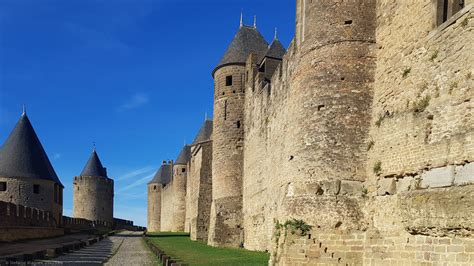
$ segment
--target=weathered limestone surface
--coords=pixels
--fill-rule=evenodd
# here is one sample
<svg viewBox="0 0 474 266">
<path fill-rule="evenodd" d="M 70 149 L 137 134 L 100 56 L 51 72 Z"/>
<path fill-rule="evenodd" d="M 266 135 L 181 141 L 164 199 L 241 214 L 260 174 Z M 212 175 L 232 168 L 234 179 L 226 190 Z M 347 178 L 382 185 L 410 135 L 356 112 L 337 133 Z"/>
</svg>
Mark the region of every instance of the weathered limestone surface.
<svg viewBox="0 0 474 266">
<path fill-rule="evenodd" d="M 148 184 L 148 204 L 147 223 L 147 227 L 148 231 L 153 232 L 157 232 L 161 230 L 161 193 L 162 187 L 158 184 Z"/>
<path fill-rule="evenodd" d="M 188 164 L 189 171 L 187 176 L 186 199 L 186 212 L 185 225 L 186 231 L 190 232 L 192 240 L 200 240 L 206 242 L 208 238 L 209 228 L 212 197 L 212 141 L 208 141 L 195 146 L 191 148 L 192 154 L 191 160 Z"/>
<path fill-rule="evenodd" d="M 437 25 L 440 1 L 430 0 L 415 1 L 375 0 L 335 1 L 325 0 L 296 0 L 296 35 L 282 61 L 263 70 L 259 56 L 250 54 L 246 64 L 226 65 L 215 71 L 214 125 L 213 140 L 207 156 L 205 146 L 195 146 L 187 175 L 185 228 L 193 239 L 207 240 L 210 245 L 234 247 L 243 244 L 246 249 L 268 251 L 272 254 L 270 263 L 282 265 L 470 265 L 474 263 L 474 184 L 474 122 L 473 118 L 474 0 L 466 0 L 462 9 L 443 24 Z M 284 230 L 279 226 L 292 218 L 301 219 L 314 228 L 308 235 L 302 236 Z M 459 1 L 449 0 L 448 13 L 452 13 Z M 233 85 L 225 86 L 226 77 L 232 75 Z M 275 70 L 272 77 L 267 72 Z"/>
<path fill-rule="evenodd" d="M 245 67 L 238 65 L 230 65 L 217 69 L 214 75 L 215 85 L 213 134 L 212 176 L 213 190 L 208 244 L 215 246 L 227 246 L 238 247 L 243 241 L 242 236 L 242 180 L 244 127 L 241 126 L 244 120 L 245 80 L 244 82 Z M 226 86 L 226 76 L 232 76 L 233 80 L 232 85 Z M 223 208 L 227 209 L 227 211 L 219 211 Z"/>
<path fill-rule="evenodd" d="M 73 188 L 73 217 L 86 219 L 92 221 L 104 221 L 109 223 L 113 223 L 113 209 L 114 187 L 114 182 L 111 178 L 101 177 L 78 176 L 74 177 Z"/>
<path fill-rule="evenodd" d="M 168 232 L 172 231 L 173 223 L 173 218 L 175 213 L 174 210 L 174 192 L 172 184 L 172 180 L 169 184 L 163 185 L 162 184 L 161 193 L 161 222 L 160 231 L 167 232 Z"/>
<path fill-rule="evenodd" d="M 367 155 L 358 165 L 363 168 L 361 195 L 352 194 L 353 200 L 358 203 L 360 228 L 325 228 L 303 216 L 306 221 L 315 226 L 310 235 L 304 238 L 292 235 L 278 238 L 279 248 L 273 249 L 272 262 L 281 265 L 305 264 L 380 265 L 388 263 L 395 265 L 471 265 L 474 261 L 474 224 L 473 165 L 474 147 L 473 141 L 474 126 L 472 113 L 474 45 L 473 1 L 465 1 L 465 8 L 445 24 L 438 28 L 435 23 L 436 1 L 376 1 L 376 66 L 374 76 L 372 106 L 365 111 L 372 122 L 365 143 Z M 305 25 L 307 31 L 308 21 L 298 21 L 296 43 L 302 45 Z M 299 0 L 298 15 L 308 8 L 303 6 L 305 0 Z M 341 187 L 336 183 L 329 191 L 338 191 Z M 325 191 L 322 186 L 315 191 L 318 195 Z M 317 1 L 319 8 L 325 8 L 321 1 Z M 320 141 L 330 144 L 330 138 Z M 315 207 L 319 203 L 313 203 L 309 209 Z M 321 173 L 329 178 L 332 174 Z M 323 221 L 332 221 L 324 216 Z"/>
<path fill-rule="evenodd" d="M 20 178 L 12 178 L 0 177 L 0 182 L 6 182 L 7 186 L 7 191 L 0 191 L 0 201 L 21 205 L 49 212 L 54 216 L 50 217 L 55 220 L 55 225 L 60 225 L 62 218 L 62 199 L 55 201 L 54 194 L 55 196 L 55 184 L 53 181 L 40 179 Z M 39 185 L 39 193 L 33 193 L 33 185 Z"/>
<path fill-rule="evenodd" d="M 173 175 L 171 181 L 167 184 L 161 187 L 161 215 L 160 213 L 161 220 L 160 231 L 177 232 L 184 231 L 185 222 L 186 194 L 187 170 L 187 166 L 183 164 L 179 164 L 177 165 L 173 165 Z"/>
<path fill-rule="evenodd" d="M 254 59 L 250 58 L 247 64 L 248 79 L 246 92 L 245 113 L 244 170 L 243 184 L 245 248 L 271 251 L 273 244 L 271 240 L 276 220 L 284 222 L 292 217 L 326 228 L 334 227 L 340 220 L 342 228 L 360 228 L 358 204 L 351 198 L 362 193 L 365 176 L 365 141 L 370 127 L 370 110 L 374 69 L 375 15 L 375 1 L 353 1 L 335 4 L 330 1 L 306 1 L 304 8 L 300 0 L 297 9 L 297 35 L 280 65 L 276 70 L 269 85 L 262 87 L 257 70 L 252 65 Z"/>
</svg>

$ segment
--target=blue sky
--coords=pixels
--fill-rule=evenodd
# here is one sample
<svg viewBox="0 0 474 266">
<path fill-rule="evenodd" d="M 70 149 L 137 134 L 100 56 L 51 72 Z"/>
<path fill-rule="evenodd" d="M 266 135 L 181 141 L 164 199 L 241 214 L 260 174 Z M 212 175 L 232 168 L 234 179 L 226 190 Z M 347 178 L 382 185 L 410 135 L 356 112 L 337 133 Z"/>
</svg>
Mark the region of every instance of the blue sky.
<svg viewBox="0 0 474 266">
<path fill-rule="evenodd" d="M 213 84 L 211 73 L 238 29 L 240 12 L 243 8 L 245 24 L 253 24 L 253 14 L 257 15 L 259 29 L 269 42 L 273 39 L 274 27 L 278 27 L 279 38 L 286 47 L 294 36 L 295 0 L 207 0 L 200 1 L 180 0 L 0 0 L 0 143 L 4 142 L 21 114 L 22 104 L 26 105 L 29 117 L 58 175 L 65 186 L 64 211 L 66 215 L 72 215 L 72 178 L 80 173 L 92 150 L 92 143 L 96 141 L 98 153 L 109 174 L 115 181 L 115 217 L 134 220 L 136 224 L 146 225 L 146 184 L 164 159 L 175 159 L 184 142 L 191 142 L 204 120 L 205 112 L 212 116 Z"/>
</svg>

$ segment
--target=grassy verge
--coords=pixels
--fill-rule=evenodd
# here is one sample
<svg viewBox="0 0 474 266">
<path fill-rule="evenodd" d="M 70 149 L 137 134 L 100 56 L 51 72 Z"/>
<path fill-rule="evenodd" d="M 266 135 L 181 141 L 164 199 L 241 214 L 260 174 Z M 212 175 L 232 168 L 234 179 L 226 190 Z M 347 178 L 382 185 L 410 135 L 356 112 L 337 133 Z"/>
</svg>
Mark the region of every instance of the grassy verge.
<svg viewBox="0 0 474 266">
<path fill-rule="evenodd" d="M 187 264 L 192 265 L 264 265 L 268 265 L 269 254 L 264 252 L 256 252 L 243 249 L 225 248 L 217 248 L 209 246 L 204 243 L 190 240 L 189 235 L 190 234 L 182 233 L 161 232 L 163 233 L 149 233 L 146 237 L 155 245 L 172 258 L 178 258 Z"/>
</svg>

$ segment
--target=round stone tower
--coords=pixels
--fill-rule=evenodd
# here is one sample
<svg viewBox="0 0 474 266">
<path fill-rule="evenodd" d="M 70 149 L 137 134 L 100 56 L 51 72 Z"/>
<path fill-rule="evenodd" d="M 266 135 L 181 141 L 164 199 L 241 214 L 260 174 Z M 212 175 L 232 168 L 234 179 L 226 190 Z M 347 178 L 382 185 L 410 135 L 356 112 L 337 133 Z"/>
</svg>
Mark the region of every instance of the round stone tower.
<svg viewBox="0 0 474 266">
<path fill-rule="evenodd" d="M 243 242 L 242 227 L 242 182 L 243 160 L 243 129 L 245 90 L 245 64 L 248 56 L 252 53 L 264 57 L 269 45 L 255 27 L 244 26 L 241 22 L 240 28 L 217 67 L 213 71 L 215 86 L 214 107 L 213 142 L 212 180 L 213 185 L 209 235 L 208 241 L 210 245 L 238 247 Z"/>
<path fill-rule="evenodd" d="M 174 211 L 173 220 L 172 231 L 177 232 L 184 231 L 186 210 L 186 187 L 188 167 L 188 163 L 191 157 L 191 149 L 189 145 L 185 145 L 180 153 L 177 158 L 173 166 L 173 176 L 172 187 L 174 196 L 173 198 L 174 204 L 173 202 Z"/>
<path fill-rule="evenodd" d="M 156 173 L 154 177 L 148 184 L 148 199 L 147 222 L 147 230 L 151 232 L 157 232 L 161 231 L 161 221 L 162 199 L 162 191 L 163 185 L 169 184 L 172 171 L 172 166 L 163 161 L 163 163 Z"/>
<path fill-rule="evenodd" d="M 24 111 L 15 127 L 0 150 L 0 201 L 8 202 L 50 212 L 57 225 L 60 225 L 62 221 L 63 199 L 63 187 L 50 162 L 25 112 Z"/>
<path fill-rule="evenodd" d="M 112 179 L 108 178 L 106 168 L 104 169 L 94 147 L 94 149 L 85 167 L 79 176 L 74 177 L 73 188 L 73 216 L 76 218 L 82 218 L 93 221 L 104 221 L 113 224 L 113 210 L 114 188 L 114 182 Z"/>
<path fill-rule="evenodd" d="M 291 90 L 288 100 L 289 107 L 287 114 L 292 122 L 286 142 L 289 172 L 292 173 L 286 200 L 286 211 L 281 217 L 299 217 L 311 224 L 317 224 L 321 227 L 345 229 L 358 228 L 359 216 L 356 204 L 350 201 L 350 197 L 359 195 L 362 190 L 362 183 L 365 179 L 365 158 L 367 150 L 366 144 L 370 123 L 375 61 L 375 1 L 357 0 L 353 1 L 305 0 L 298 0 L 295 45 L 295 61 L 290 64 L 288 85 Z M 346 213 L 337 211 L 330 204 L 334 195 L 343 195 L 348 198 L 344 207 Z M 299 212 L 298 206 L 309 205 L 311 201 L 317 208 L 304 214 Z M 320 220 L 322 214 L 333 218 Z M 317 190 L 322 186 L 321 192 Z"/>
</svg>

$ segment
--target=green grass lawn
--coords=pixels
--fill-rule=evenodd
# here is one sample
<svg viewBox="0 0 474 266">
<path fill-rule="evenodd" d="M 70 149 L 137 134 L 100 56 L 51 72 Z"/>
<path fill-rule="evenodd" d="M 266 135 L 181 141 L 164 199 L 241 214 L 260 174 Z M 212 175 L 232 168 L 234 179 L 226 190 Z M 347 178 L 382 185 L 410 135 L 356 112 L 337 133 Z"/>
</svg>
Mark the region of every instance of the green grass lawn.
<svg viewBox="0 0 474 266">
<path fill-rule="evenodd" d="M 244 249 L 224 248 L 217 248 L 209 246 L 204 243 L 190 240 L 189 235 L 190 234 L 184 233 L 160 232 L 162 233 L 151 233 L 147 234 L 147 238 L 155 245 L 168 255 L 174 258 L 181 260 L 185 263 L 191 265 L 268 265 L 269 253 L 250 251 Z"/>
</svg>

